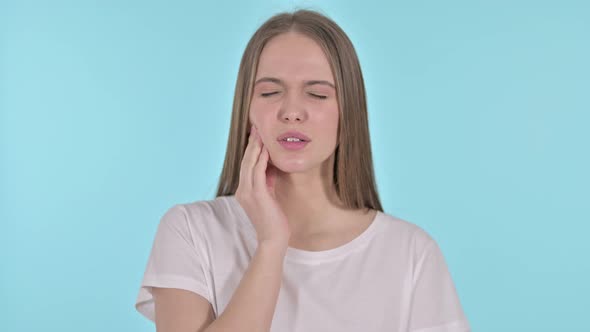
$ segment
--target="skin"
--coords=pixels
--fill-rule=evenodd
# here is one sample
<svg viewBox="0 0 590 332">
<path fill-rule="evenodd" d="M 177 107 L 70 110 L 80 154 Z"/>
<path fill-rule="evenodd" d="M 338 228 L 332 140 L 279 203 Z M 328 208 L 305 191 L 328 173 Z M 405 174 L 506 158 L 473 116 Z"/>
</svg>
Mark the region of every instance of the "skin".
<svg viewBox="0 0 590 332">
<path fill-rule="evenodd" d="M 254 125 L 263 144 L 268 150 L 270 159 L 266 171 L 274 173 L 274 188 L 275 198 L 287 217 L 291 231 L 290 247 L 307 247 L 314 239 L 325 242 L 314 246 L 321 247 L 340 244 L 353 238 L 369 226 L 376 212 L 375 210 L 349 210 L 344 208 L 337 196 L 332 182 L 335 151 L 338 143 L 338 133 L 339 111 L 334 78 L 328 60 L 320 46 L 312 39 L 296 32 L 290 32 L 276 36 L 268 42 L 261 53 L 256 75 L 254 91 L 248 120 Z M 277 140 L 278 136 L 287 130 L 297 130 L 312 139 L 303 150 L 292 151 L 283 148 Z M 330 84 L 304 84 L 308 81 L 325 81 Z M 329 236 L 341 236 L 337 239 L 328 240 Z"/>
</svg>

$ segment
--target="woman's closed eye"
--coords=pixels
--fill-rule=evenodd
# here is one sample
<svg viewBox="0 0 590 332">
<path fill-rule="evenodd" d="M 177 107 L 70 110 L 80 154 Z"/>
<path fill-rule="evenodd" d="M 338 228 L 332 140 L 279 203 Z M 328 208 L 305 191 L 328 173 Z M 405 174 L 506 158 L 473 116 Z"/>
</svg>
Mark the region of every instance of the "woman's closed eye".
<svg viewBox="0 0 590 332">
<path fill-rule="evenodd" d="M 327 97 L 327 96 L 315 94 L 313 93 L 309 93 L 310 96 L 320 99 L 326 99 Z M 261 93 L 261 96 L 264 97 L 268 97 L 276 94 L 280 92 L 276 91 L 275 92 Z"/>
<path fill-rule="evenodd" d="M 270 96 L 278 93 L 278 91 L 274 91 L 276 92 L 262 93 L 261 92 L 261 96 L 264 97 L 268 97 Z"/>
<path fill-rule="evenodd" d="M 321 99 L 326 99 L 327 97 L 327 96 L 315 94 L 314 93 L 310 93 L 308 94 L 316 98 Z"/>
</svg>

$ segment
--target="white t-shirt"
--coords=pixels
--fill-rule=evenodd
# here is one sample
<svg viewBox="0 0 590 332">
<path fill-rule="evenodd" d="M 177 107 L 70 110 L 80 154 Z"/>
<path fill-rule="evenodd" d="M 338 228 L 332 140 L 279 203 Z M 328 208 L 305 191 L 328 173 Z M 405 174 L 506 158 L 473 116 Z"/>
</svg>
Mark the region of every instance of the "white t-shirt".
<svg viewBox="0 0 590 332">
<path fill-rule="evenodd" d="M 371 224 L 361 235 L 340 247 L 323 251 L 307 251 L 288 247 L 284 261 L 282 282 L 270 332 L 312 332 L 316 331 L 363 332 L 469 332 L 470 328 L 442 253 L 436 242 L 419 226 L 379 211 Z M 154 303 L 150 287 L 178 288 L 188 290 L 200 295 L 210 302 L 217 317 L 223 312 L 240 282 L 257 247 L 256 232 L 245 211 L 234 196 L 221 196 L 212 200 L 173 205 L 161 218 L 155 237 L 135 306 L 138 312 L 155 322 Z"/>
</svg>

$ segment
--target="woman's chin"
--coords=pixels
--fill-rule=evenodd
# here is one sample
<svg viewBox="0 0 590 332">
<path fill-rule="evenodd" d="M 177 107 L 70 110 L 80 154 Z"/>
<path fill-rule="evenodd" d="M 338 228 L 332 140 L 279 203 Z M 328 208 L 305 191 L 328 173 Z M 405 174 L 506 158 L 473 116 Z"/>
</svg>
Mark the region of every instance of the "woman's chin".
<svg viewBox="0 0 590 332">
<path fill-rule="evenodd" d="M 298 173 L 307 171 L 308 167 L 307 163 L 301 159 L 275 160 L 269 159 L 269 163 L 280 171 L 286 173 Z"/>
</svg>

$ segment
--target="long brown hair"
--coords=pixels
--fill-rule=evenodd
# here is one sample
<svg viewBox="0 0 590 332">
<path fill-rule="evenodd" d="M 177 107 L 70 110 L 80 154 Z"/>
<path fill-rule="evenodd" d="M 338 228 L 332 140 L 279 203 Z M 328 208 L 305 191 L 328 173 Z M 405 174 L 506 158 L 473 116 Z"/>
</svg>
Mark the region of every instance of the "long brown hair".
<svg viewBox="0 0 590 332">
<path fill-rule="evenodd" d="M 340 117 L 338 132 L 338 144 L 335 152 L 333 180 L 337 194 L 346 207 L 354 209 L 369 208 L 383 211 L 378 194 L 374 177 L 364 82 L 359 62 L 353 45 L 345 33 L 334 21 L 315 11 L 301 9 L 294 12 L 285 12 L 274 15 L 259 27 L 248 43 L 241 59 L 235 90 L 230 130 L 225 159 L 217 190 L 217 197 L 235 194 L 239 181 L 241 162 L 248 142 L 249 124 L 248 115 L 259 58 L 265 44 L 272 38 L 280 34 L 292 31 L 304 34 L 319 44 L 328 58 L 335 81 Z"/>
</svg>

